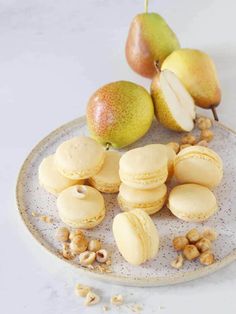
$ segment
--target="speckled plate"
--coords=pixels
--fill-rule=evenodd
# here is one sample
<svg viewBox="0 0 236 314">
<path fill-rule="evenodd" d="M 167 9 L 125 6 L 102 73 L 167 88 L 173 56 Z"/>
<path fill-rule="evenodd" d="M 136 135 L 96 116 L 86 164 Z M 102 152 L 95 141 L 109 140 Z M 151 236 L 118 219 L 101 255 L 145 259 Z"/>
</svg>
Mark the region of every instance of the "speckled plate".
<svg viewBox="0 0 236 314">
<path fill-rule="evenodd" d="M 236 133 L 219 123 L 214 122 L 213 130 L 215 135 L 215 139 L 210 146 L 219 153 L 224 162 L 224 177 L 220 186 L 215 191 L 219 204 L 220 210 L 206 222 L 198 224 L 184 222 L 171 215 L 166 207 L 152 217 L 161 234 L 161 245 L 158 257 L 138 267 L 131 266 L 124 260 L 116 249 L 111 230 L 112 220 L 115 215 L 120 212 L 116 199 L 116 194 L 104 194 L 107 210 L 106 219 L 95 229 L 86 232 L 88 237 L 100 238 L 112 254 L 112 273 L 102 273 L 97 270 L 90 270 L 80 266 L 77 258 L 71 262 L 63 258 L 60 252 L 61 248 L 59 243 L 55 240 L 55 230 L 64 224 L 59 220 L 54 197 L 43 190 L 38 183 L 37 173 L 39 164 L 44 157 L 54 152 L 60 143 L 74 136 L 81 134 L 87 135 L 86 121 L 84 116 L 66 124 L 54 131 L 45 138 L 34 148 L 25 161 L 20 172 L 17 185 L 17 202 L 20 214 L 26 226 L 35 239 L 50 252 L 79 270 L 99 279 L 121 284 L 140 286 L 155 286 L 179 283 L 201 277 L 218 270 L 236 259 Z M 196 262 L 186 262 L 183 268 L 177 270 L 170 267 L 170 263 L 176 255 L 171 245 L 171 240 L 175 234 L 183 234 L 192 227 L 196 227 L 200 230 L 207 226 L 212 227 L 218 231 L 219 236 L 213 247 L 217 260 L 213 265 L 205 267 Z M 125 150 L 151 143 L 166 143 L 172 141 L 178 141 L 181 135 L 164 129 L 154 121 L 153 125 L 147 135 L 131 146 Z M 38 217 L 33 217 L 32 212 L 53 217 L 53 223 L 49 224 L 41 221 Z M 199 136 L 199 130 L 194 130 L 195 134 Z"/>
</svg>

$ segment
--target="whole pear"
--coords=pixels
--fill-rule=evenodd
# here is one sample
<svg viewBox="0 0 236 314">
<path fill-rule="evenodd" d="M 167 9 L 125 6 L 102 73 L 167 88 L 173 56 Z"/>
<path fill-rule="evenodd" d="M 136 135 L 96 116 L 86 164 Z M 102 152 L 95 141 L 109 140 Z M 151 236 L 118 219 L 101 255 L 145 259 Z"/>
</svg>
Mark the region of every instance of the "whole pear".
<svg viewBox="0 0 236 314">
<path fill-rule="evenodd" d="M 221 99 L 221 91 L 219 82 L 215 66 L 211 58 L 205 53 L 199 50 L 184 48 L 186 49 L 180 49 L 173 52 L 166 58 L 162 65 L 161 69 L 164 70 L 168 69 L 176 74 L 176 75 L 182 82 L 193 98 L 197 106 L 208 109 L 216 106 L 220 103 Z"/>
<path fill-rule="evenodd" d="M 134 83 L 126 81 L 118 81 L 106 85 L 97 90 L 91 97 L 88 103 L 87 110 L 87 123 L 91 136 L 100 143 L 104 145 L 108 144 L 116 148 L 121 148 L 134 142 L 144 135 L 150 127 L 154 116 L 154 106 L 150 94 L 142 87 Z"/>
<path fill-rule="evenodd" d="M 178 40 L 176 36 L 165 21 L 159 14 L 155 13 L 145 13 L 141 14 L 138 14 L 133 20 L 130 27 L 126 44 L 126 55 L 127 61 L 131 68 L 136 72 L 141 75 L 145 77 L 151 78 L 155 75 L 156 71 L 154 64 L 155 61 L 161 66 L 166 57 L 170 54 L 175 50 L 180 48 Z"/>
</svg>

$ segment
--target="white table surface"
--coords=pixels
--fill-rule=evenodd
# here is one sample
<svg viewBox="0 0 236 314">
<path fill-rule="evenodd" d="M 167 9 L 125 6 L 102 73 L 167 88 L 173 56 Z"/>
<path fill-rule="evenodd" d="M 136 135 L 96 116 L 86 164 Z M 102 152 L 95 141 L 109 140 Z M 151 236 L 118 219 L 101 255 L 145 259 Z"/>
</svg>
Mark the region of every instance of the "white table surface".
<svg viewBox="0 0 236 314">
<path fill-rule="evenodd" d="M 1 196 L 0 223 L 1 242 L 0 261 L 0 302 L 2 314 L 102 313 L 101 304 L 88 308 L 84 308 L 82 299 L 75 297 L 73 291 L 75 283 L 79 282 L 91 285 L 102 297 L 102 304 L 109 303 L 110 296 L 117 293 L 124 295 L 126 304 L 135 303 L 142 304 L 144 313 L 182 314 L 187 313 L 236 313 L 236 262 L 208 277 L 180 285 L 154 288 L 143 288 L 123 287 L 99 282 L 80 275 L 39 247 L 20 221 L 15 204 L 15 186 L 17 173 L 22 162 L 32 147 L 49 132 L 60 125 L 85 113 L 86 103 L 92 92 L 105 83 L 122 79 L 131 80 L 148 87 L 149 81 L 140 77 L 131 71 L 124 58 L 124 46 L 129 24 L 134 15 L 143 10 L 142 0 L 79 0 L 0 0 L 0 9 L 0 163 Z M 162 14 L 176 32 L 183 46 L 201 48 L 213 56 L 218 68 L 223 90 L 223 101 L 218 110 L 220 120 L 232 128 L 236 127 L 236 38 L 234 33 L 236 28 L 235 7 L 233 0 L 163 1 L 150 1 L 150 10 L 155 10 Z M 120 308 L 112 308 L 109 313 L 132 313 L 124 306 Z"/>
</svg>

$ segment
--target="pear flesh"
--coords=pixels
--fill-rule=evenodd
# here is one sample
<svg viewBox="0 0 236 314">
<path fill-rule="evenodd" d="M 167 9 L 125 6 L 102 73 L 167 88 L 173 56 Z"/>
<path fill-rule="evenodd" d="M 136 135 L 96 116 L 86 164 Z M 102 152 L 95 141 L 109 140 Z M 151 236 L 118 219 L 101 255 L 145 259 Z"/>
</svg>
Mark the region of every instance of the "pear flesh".
<svg viewBox="0 0 236 314">
<path fill-rule="evenodd" d="M 190 132 L 194 127 L 194 120 L 196 115 L 195 111 L 195 107 L 194 100 L 174 73 L 170 71 L 166 70 L 157 74 L 154 78 L 151 87 L 151 93 L 154 104 L 156 116 L 160 123 L 164 125 L 167 128 L 176 131 L 185 131 Z"/>
<path fill-rule="evenodd" d="M 104 145 L 108 144 L 115 148 L 120 148 L 128 145 L 134 142 L 144 135 L 149 129 L 152 123 L 154 116 L 154 108 L 151 96 L 150 95 L 145 88 L 134 83 L 126 81 L 118 81 L 106 85 L 97 90 L 90 98 L 87 108 L 87 125 L 91 135 L 95 140 Z"/>
<path fill-rule="evenodd" d="M 133 20 L 130 27 L 126 44 L 126 58 L 128 63 L 133 70 L 144 77 L 153 78 L 156 72 L 154 62 L 158 62 L 159 66 L 160 66 L 168 55 L 172 53 L 175 49 L 179 49 L 180 45 L 178 40 L 175 34 L 171 29 L 163 18 L 159 14 L 155 13 L 145 13 L 141 14 L 138 14 Z"/>
<path fill-rule="evenodd" d="M 169 70 L 175 73 L 178 78 L 179 78 L 193 98 L 197 106 L 207 109 L 215 107 L 220 103 L 221 99 L 221 91 L 216 69 L 216 68 L 211 58 L 205 53 L 199 50 L 194 49 L 182 48 L 184 49 L 179 49 L 170 54 L 165 60 L 162 65 L 161 70 Z"/>
</svg>

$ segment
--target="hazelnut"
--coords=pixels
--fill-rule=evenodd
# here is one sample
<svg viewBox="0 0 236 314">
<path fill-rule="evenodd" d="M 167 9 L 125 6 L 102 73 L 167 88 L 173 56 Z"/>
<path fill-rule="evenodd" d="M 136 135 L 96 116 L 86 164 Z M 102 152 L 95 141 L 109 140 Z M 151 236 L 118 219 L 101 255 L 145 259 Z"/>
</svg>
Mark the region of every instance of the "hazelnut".
<svg viewBox="0 0 236 314">
<path fill-rule="evenodd" d="M 180 269 L 183 265 L 184 259 L 182 255 L 183 254 L 179 255 L 178 255 L 175 260 L 174 259 L 171 263 L 171 265 L 173 268 Z"/>
<path fill-rule="evenodd" d="M 69 244 L 67 243 L 63 243 L 63 248 L 62 253 L 63 257 L 69 260 L 74 259 L 75 257 L 75 255 L 71 252 L 69 248 Z"/>
<path fill-rule="evenodd" d="M 58 241 L 63 242 L 67 242 L 69 238 L 69 230 L 65 227 L 59 227 L 56 231 L 56 232 L 55 236 Z"/>
<path fill-rule="evenodd" d="M 91 291 L 90 287 L 80 284 L 77 284 L 75 287 L 75 293 L 77 296 L 86 297 L 87 294 Z"/>
<path fill-rule="evenodd" d="M 194 145 L 196 143 L 196 139 L 195 136 L 189 133 L 185 135 L 181 138 L 181 144 L 187 144 Z"/>
<path fill-rule="evenodd" d="M 76 255 L 81 253 L 87 250 L 88 244 L 88 243 L 87 239 L 83 238 L 81 240 L 80 236 L 75 236 L 71 242 L 70 244 L 70 248 L 72 252 Z"/>
<path fill-rule="evenodd" d="M 166 145 L 170 147 L 174 150 L 176 154 L 179 152 L 180 147 L 179 143 L 175 142 L 171 142 L 167 144 Z"/>
<path fill-rule="evenodd" d="M 184 144 L 180 145 L 180 151 L 188 147 L 193 146 L 190 144 Z"/>
<path fill-rule="evenodd" d="M 211 128 L 212 124 L 211 120 L 208 118 L 203 117 L 199 117 L 197 120 L 197 127 L 201 130 L 203 130 Z"/>
<path fill-rule="evenodd" d="M 195 244 L 198 249 L 200 252 L 204 252 L 210 249 L 211 247 L 211 241 L 209 239 L 202 237 L 204 238 L 202 238 Z"/>
<path fill-rule="evenodd" d="M 100 263 L 105 263 L 108 259 L 108 253 L 105 249 L 101 249 L 97 251 L 96 254 L 96 261 Z"/>
<path fill-rule="evenodd" d="M 179 237 L 175 237 L 172 242 L 173 244 L 173 248 L 174 246 L 175 250 L 183 250 L 185 246 L 189 243 L 188 239 L 184 236 L 177 236 Z"/>
<path fill-rule="evenodd" d="M 101 249 L 101 241 L 96 239 L 93 239 L 89 241 L 88 248 L 89 251 L 96 252 Z"/>
<path fill-rule="evenodd" d="M 191 260 L 192 260 L 198 257 L 200 254 L 196 246 L 191 244 L 184 246 L 183 254 L 186 259 Z"/>
<path fill-rule="evenodd" d="M 205 129 L 207 130 L 202 130 L 200 136 L 201 140 L 207 140 L 205 141 L 209 142 L 213 139 L 214 135 L 214 134 L 211 130 Z"/>
<path fill-rule="evenodd" d="M 123 296 L 121 295 L 115 295 L 113 296 L 112 296 L 110 300 L 111 304 L 115 305 L 119 305 L 123 304 Z"/>
<path fill-rule="evenodd" d="M 86 237 L 85 236 L 83 232 L 81 230 L 77 229 L 78 230 L 74 230 L 70 232 L 69 239 L 70 240 L 72 241 L 75 236 L 80 236 L 82 238 Z"/>
<path fill-rule="evenodd" d="M 215 259 L 214 255 L 213 253 L 209 251 L 206 251 L 204 252 L 200 255 L 199 260 L 202 265 L 210 265 L 214 263 Z"/>
<path fill-rule="evenodd" d="M 209 228 L 205 230 L 204 230 L 202 234 L 203 237 L 209 239 L 211 241 L 215 241 L 217 238 L 217 232 L 213 229 Z"/>
<path fill-rule="evenodd" d="M 99 303 L 100 299 L 100 297 L 98 295 L 91 291 L 90 290 L 86 296 L 84 304 L 87 306 L 93 305 Z"/>
<path fill-rule="evenodd" d="M 200 141 L 195 145 L 206 147 L 208 147 L 208 142 L 206 140 L 202 140 Z"/>
<path fill-rule="evenodd" d="M 186 236 L 190 243 L 196 243 L 200 238 L 201 237 L 197 229 L 193 228 L 195 229 L 191 229 L 186 235 Z"/>
<path fill-rule="evenodd" d="M 95 252 L 86 251 L 82 253 L 79 256 L 79 260 L 81 265 L 83 266 L 87 266 L 93 264 L 95 260 L 96 255 Z"/>
</svg>

